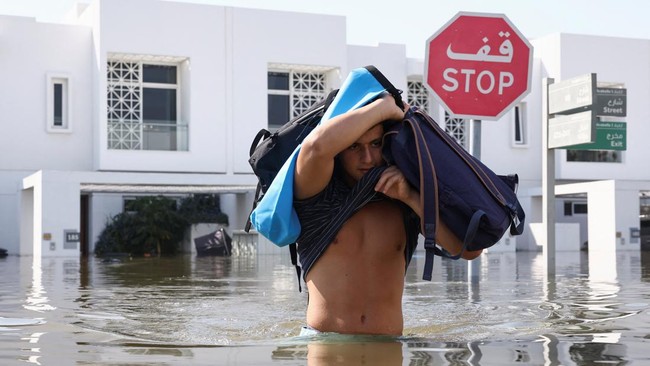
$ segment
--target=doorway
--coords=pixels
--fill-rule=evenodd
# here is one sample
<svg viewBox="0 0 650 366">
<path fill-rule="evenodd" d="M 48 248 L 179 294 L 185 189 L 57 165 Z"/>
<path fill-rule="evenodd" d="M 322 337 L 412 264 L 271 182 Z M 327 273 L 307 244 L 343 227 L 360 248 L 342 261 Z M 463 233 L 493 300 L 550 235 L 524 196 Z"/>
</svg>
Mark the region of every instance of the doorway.
<svg viewBox="0 0 650 366">
<path fill-rule="evenodd" d="M 79 237 L 80 244 L 80 256 L 86 258 L 89 256 L 88 228 L 89 228 L 89 195 L 80 195 L 80 239 Z"/>
</svg>

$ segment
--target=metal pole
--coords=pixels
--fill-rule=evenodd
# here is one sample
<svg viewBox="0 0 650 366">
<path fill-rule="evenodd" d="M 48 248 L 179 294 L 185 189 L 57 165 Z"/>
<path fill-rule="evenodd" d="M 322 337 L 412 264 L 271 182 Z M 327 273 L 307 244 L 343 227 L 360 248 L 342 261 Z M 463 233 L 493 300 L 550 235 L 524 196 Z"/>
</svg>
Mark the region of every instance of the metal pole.
<svg viewBox="0 0 650 366">
<path fill-rule="evenodd" d="M 470 120 L 472 133 L 471 144 L 470 152 L 473 156 L 480 160 L 481 156 L 481 120 Z M 481 265 L 481 257 L 475 259 L 468 262 L 468 276 L 471 282 L 475 283 L 479 282 L 480 277 Z"/>
<path fill-rule="evenodd" d="M 543 254 L 545 258 L 547 277 L 554 277 L 556 270 L 556 262 L 555 257 L 556 253 L 555 240 L 555 149 L 548 149 L 549 118 L 548 107 L 548 95 L 549 85 L 554 83 L 554 78 L 544 78 L 543 83 L 542 106 L 542 164 L 543 168 L 542 181 L 542 211 L 543 225 L 542 236 Z"/>
</svg>

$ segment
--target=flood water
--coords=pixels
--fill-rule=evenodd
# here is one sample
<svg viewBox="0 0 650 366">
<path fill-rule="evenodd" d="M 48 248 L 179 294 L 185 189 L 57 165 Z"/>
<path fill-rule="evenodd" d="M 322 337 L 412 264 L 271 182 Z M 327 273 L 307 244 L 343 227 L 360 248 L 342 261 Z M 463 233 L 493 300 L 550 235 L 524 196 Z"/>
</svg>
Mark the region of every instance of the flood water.
<svg viewBox="0 0 650 366">
<path fill-rule="evenodd" d="M 298 292 L 296 275 L 288 253 L 240 256 L 231 258 L 183 256 L 168 258 L 146 258 L 105 261 L 98 259 L 54 258 L 0 257 L 0 365 L 13 365 L 359 365 L 650 365 L 650 252 L 624 252 L 590 265 L 586 252 L 558 252 L 556 277 L 546 277 L 542 253 L 488 253 L 481 258 L 478 278 L 470 276 L 467 262 L 436 259 L 432 282 L 422 281 L 423 252 L 417 252 L 407 273 L 404 300 L 405 329 L 403 338 L 330 335 L 298 338 L 306 306 L 306 294 Z"/>
</svg>

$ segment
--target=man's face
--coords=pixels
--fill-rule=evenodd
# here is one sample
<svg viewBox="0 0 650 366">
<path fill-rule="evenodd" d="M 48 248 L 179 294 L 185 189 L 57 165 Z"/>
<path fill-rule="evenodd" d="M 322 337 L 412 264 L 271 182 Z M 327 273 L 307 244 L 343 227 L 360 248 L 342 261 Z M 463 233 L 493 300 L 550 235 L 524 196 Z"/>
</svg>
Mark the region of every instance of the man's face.
<svg viewBox="0 0 650 366">
<path fill-rule="evenodd" d="M 383 126 L 379 123 L 362 135 L 356 142 L 346 149 L 342 151 L 339 155 L 340 162 L 344 172 L 345 177 L 349 184 L 359 181 L 364 174 L 373 167 L 379 166 L 383 163 L 382 156 L 382 148 Z"/>
</svg>

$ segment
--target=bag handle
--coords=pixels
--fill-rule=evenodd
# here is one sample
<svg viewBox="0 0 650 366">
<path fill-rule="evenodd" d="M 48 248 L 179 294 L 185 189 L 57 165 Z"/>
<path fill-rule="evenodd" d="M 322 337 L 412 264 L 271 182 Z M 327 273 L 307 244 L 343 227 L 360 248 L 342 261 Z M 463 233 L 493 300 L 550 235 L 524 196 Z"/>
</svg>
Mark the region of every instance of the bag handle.
<svg viewBox="0 0 650 366">
<path fill-rule="evenodd" d="M 261 129 L 257 134 L 254 139 L 251 145 L 249 152 L 249 157 L 252 157 L 253 154 L 260 141 L 267 138 L 271 136 L 271 132 L 265 129 Z"/>
<path fill-rule="evenodd" d="M 396 88 L 374 65 L 369 65 L 364 67 L 386 90 L 390 94 L 392 95 L 395 100 L 396 104 L 400 109 L 404 110 L 404 105 L 403 101 L 401 97 L 402 91 Z"/>
</svg>

